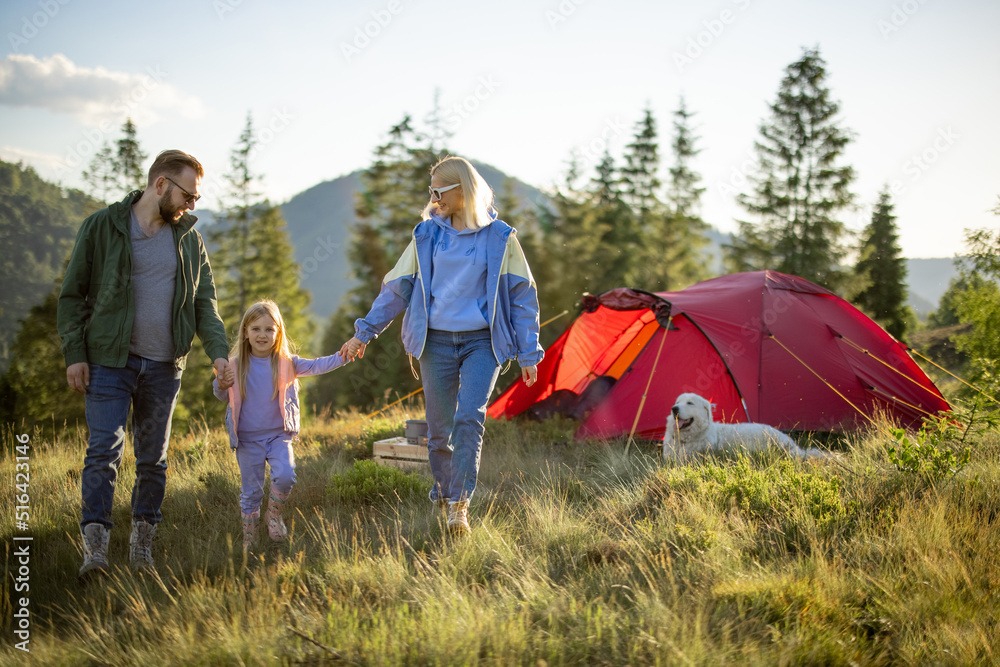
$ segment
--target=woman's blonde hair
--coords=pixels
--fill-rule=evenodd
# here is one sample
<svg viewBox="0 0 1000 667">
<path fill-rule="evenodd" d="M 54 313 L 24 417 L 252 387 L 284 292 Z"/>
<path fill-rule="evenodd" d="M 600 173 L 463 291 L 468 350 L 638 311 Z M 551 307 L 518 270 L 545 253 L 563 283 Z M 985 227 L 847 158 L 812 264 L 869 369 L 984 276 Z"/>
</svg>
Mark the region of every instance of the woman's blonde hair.
<svg viewBox="0 0 1000 667">
<path fill-rule="evenodd" d="M 243 315 L 236 341 L 229 356 L 236 359 L 237 368 L 236 373 L 241 399 L 246 400 L 246 380 L 252 354 L 252 349 L 247 334 L 247 328 L 257 319 L 265 315 L 271 318 L 275 325 L 276 331 L 274 346 L 271 353 L 271 362 L 274 390 L 273 399 L 278 397 L 278 376 L 279 366 L 282 360 L 290 359 L 292 355 L 294 344 L 289 338 L 286 333 L 284 322 L 277 305 L 271 300 L 264 299 L 250 306 Z"/>
<path fill-rule="evenodd" d="M 431 168 L 430 173 L 432 177 L 436 176 L 447 185 L 460 184 L 464 201 L 462 210 L 467 228 L 477 229 L 490 224 L 497 213 L 494 204 L 494 193 L 492 189 L 468 160 L 460 157 L 449 156 L 441 160 Z M 430 219 L 438 204 L 431 198 L 422 212 L 422 220 Z"/>
</svg>

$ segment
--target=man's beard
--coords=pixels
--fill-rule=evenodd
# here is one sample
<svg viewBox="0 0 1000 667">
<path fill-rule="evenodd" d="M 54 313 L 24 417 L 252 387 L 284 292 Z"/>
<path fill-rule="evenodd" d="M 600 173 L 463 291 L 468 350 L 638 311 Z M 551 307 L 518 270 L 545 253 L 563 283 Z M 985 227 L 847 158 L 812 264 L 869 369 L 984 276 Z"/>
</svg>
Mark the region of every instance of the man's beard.
<svg viewBox="0 0 1000 667">
<path fill-rule="evenodd" d="M 161 197 L 158 202 L 158 208 L 159 214 L 163 221 L 168 224 L 172 224 L 177 222 L 183 214 L 183 207 L 172 208 L 169 203 L 170 195 L 169 191 Z"/>
</svg>

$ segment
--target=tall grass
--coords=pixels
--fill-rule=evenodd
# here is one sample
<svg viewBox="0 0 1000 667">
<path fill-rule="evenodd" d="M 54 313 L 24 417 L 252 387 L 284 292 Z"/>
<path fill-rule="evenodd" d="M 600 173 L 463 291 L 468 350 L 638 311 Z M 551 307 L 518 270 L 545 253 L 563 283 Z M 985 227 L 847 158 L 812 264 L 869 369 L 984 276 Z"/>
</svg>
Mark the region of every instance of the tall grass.
<svg viewBox="0 0 1000 667">
<path fill-rule="evenodd" d="M 80 472 L 86 433 L 67 429 L 56 440 L 33 436 L 30 461 L 32 559 L 30 567 L 31 659 L 45 665 L 224 664 L 589 664 L 814 664 L 847 665 L 1000 664 L 1000 434 L 978 435 L 971 462 L 961 473 L 936 482 L 897 470 L 887 459 L 888 424 L 852 437 L 838 461 L 794 462 L 778 452 L 665 464 L 655 446 L 573 442 L 571 421 L 489 423 L 479 486 L 471 508 L 472 536 L 452 540 L 426 498 L 429 478 L 375 467 L 369 460 L 372 441 L 402 433 L 405 419 L 419 416 L 399 409 L 373 421 L 346 414 L 307 426 L 296 446 L 299 479 L 289 503 L 291 542 L 264 545 L 246 556 L 240 547 L 238 470 L 223 430 L 204 426 L 172 441 L 163 521 L 153 544 L 159 576 L 133 576 L 126 569 L 131 457 L 121 468 L 110 551 L 116 571 L 104 581 L 78 583 Z M 0 529 L 7 554 L 0 608 L 9 628 L 19 596 L 14 581 L 13 502 L 0 508 Z M 13 487 L 12 431 L 6 432 L 0 475 Z M 0 660 L 9 664 L 23 657 L 8 629 Z"/>
</svg>

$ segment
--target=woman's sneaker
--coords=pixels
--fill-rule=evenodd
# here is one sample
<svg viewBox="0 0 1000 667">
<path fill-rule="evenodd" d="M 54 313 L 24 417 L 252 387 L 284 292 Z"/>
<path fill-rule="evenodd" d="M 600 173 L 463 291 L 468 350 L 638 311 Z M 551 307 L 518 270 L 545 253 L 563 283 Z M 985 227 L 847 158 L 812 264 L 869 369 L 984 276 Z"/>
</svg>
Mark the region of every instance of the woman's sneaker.
<svg viewBox="0 0 1000 667">
<path fill-rule="evenodd" d="M 449 532 L 458 535 L 467 535 L 471 533 L 471 529 L 468 520 L 468 501 L 456 501 L 448 503 L 448 518 L 447 523 Z"/>
<path fill-rule="evenodd" d="M 449 503 L 448 499 L 442 498 L 432 501 L 432 518 L 442 518 L 447 521 Z"/>
</svg>

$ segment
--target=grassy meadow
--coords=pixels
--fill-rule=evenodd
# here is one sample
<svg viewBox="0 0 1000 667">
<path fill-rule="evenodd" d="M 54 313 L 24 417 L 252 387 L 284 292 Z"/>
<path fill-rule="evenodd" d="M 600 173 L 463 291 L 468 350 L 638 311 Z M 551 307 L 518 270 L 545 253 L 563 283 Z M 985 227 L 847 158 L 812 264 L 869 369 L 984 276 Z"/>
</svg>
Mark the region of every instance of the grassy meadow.
<svg viewBox="0 0 1000 667">
<path fill-rule="evenodd" d="M 935 478 L 898 469 L 888 457 L 893 431 L 883 424 L 834 443 L 839 461 L 792 461 L 778 452 L 665 463 L 654 443 L 574 443 L 572 421 L 488 423 L 479 487 L 470 512 L 473 535 L 452 540 L 428 501 L 429 475 L 376 466 L 370 459 L 372 441 L 403 434 L 404 420 L 423 416 L 418 404 L 367 420 L 351 413 L 307 424 L 297 445 L 298 481 L 286 511 L 291 541 L 271 544 L 264 531 L 260 548 L 246 556 L 240 547 L 239 473 L 222 428 L 203 427 L 172 438 L 164 516 L 153 545 L 159 576 L 134 577 L 127 569 L 130 492 L 134 474 L 130 453 L 121 469 L 110 549 L 114 575 L 96 582 L 78 583 L 80 476 L 86 436 L 84 428 L 65 428 L 55 440 L 30 432 L 30 529 L 16 532 L 13 501 L 0 508 L 6 582 L 0 604 L 6 627 L 0 663 L 59 665 L 266 665 L 276 664 L 585 665 L 972 665 L 1000 663 L 1000 434 L 986 429 L 971 438 L 972 458 L 961 472 Z M 25 594 L 30 598 L 30 655 L 14 648 L 13 614 Z M 30 592 L 15 592 L 17 535 L 31 535 Z M 16 430 L 3 433 L 2 477 L 7 488 L 14 486 Z"/>
</svg>

